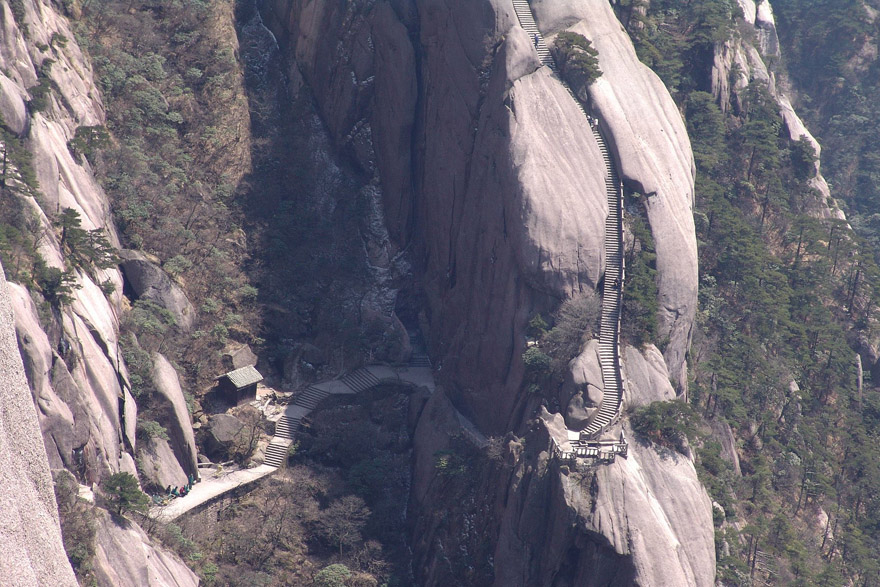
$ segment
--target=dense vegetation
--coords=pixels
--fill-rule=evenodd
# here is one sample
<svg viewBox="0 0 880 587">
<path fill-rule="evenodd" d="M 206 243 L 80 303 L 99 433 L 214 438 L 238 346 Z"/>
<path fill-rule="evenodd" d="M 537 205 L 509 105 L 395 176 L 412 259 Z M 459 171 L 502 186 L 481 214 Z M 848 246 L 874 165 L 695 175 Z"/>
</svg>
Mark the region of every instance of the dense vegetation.
<svg viewBox="0 0 880 587">
<path fill-rule="evenodd" d="M 564 31 L 558 34 L 554 41 L 554 59 L 560 66 L 560 71 L 567 82 L 573 87 L 579 87 L 591 84 L 603 74 L 599 68 L 598 51 L 592 47 L 592 43 L 581 34 Z"/>
<path fill-rule="evenodd" d="M 290 455 L 290 467 L 277 473 L 247 495 L 181 522 L 184 526 L 165 533 L 165 542 L 191 560 L 197 560 L 201 575 L 212 585 L 353 585 L 366 587 L 411 585 L 410 554 L 406 543 L 404 514 L 410 482 L 410 439 L 407 418 L 410 401 L 409 390 L 394 386 L 379 386 L 356 396 L 331 401 L 309 417 Z M 347 576 L 345 584 L 333 581 Z"/>
<path fill-rule="evenodd" d="M 875 487 L 880 486 L 880 469 L 876 466 L 877 394 L 869 379 L 863 386 L 854 360 L 862 342 L 875 340 L 879 279 L 874 253 L 879 250 L 861 236 L 874 239 L 870 231 L 855 234 L 844 223 L 815 213 L 826 204 L 808 184 L 814 175 L 815 152 L 806 140 L 790 141 L 769 88 L 757 80 L 739 92 L 737 105 L 723 113 L 710 91 L 715 42 L 752 36 L 747 27 L 737 26 L 737 2 L 726 0 L 654 1 L 647 10 L 633 10 L 634 1 L 619 7 L 641 58 L 665 80 L 685 115 L 697 166 L 695 218 L 700 242 L 701 298 L 692 358 L 691 403 L 707 422 L 693 428 L 678 416 L 654 410 L 637 417 L 645 435 L 674 445 L 686 428 L 697 443 L 701 477 L 725 515 L 716 515 L 719 576 L 727 584 L 751 584 L 756 579 L 780 584 L 875 584 L 880 579 L 877 555 L 880 551 Z M 793 16 L 784 38 L 794 49 L 788 59 L 799 63 L 791 69 L 808 87 L 840 87 L 834 98 L 857 90 L 835 86 L 866 33 L 858 2 L 775 2 L 782 19 Z M 836 182 L 835 197 L 848 198 L 851 192 L 857 209 L 871 210 L 869 193 L 877 189 L 870 180 L 869 134 L 835 136 L 846 149 L 861 149 L 861 158 L 840 160 L 850 182 Z M 741 476 L 723 458 L 709 421 L 727 422 L 733 429 L 740 457 Z M 878 118 L 863 110 L 876 107 L 877 100 L 856 100 L 861 107 L 850 110 L 825 93 L 823 108 L 841 108 L 827 123 L 842 125 L 842 118 L 864 123 Z M 871 182 L 870 192 L 850 188 Z M 857 216 L 853 224 L 859 228 L 867 223 Z"/>
</svg>

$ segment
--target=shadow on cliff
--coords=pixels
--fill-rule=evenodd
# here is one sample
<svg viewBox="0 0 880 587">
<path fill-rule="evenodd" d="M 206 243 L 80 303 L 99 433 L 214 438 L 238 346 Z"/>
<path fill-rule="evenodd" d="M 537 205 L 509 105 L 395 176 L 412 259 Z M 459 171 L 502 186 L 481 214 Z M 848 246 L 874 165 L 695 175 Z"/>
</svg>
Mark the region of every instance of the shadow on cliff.
<svg viewBox="0 0 880 587">
<path fill-rule="evenodd" d="M 366 260 L 362 224 L 370 206 L 367 178 L 356 166 L 336 155 L 317 111 L 313 97 L 293 64 L 286 63 L 271 32 L 265 28 L 252 0 L 245 0 L 236 5 L 237 30 L 251 116 L 253 170 L 237 185 L 235 201 L 247 233 L 250 258 L 247 270 L 257 290 L 262 312 L 262 331 L 274 373 L 290 386 L 300 384 L 297 373 L 305 363 L 307 372 L 315 376 L 323 369 L 336 373 L 350 367 L 351 358 L 364 350 L 358 327 L 363 323 L 362 308 L 366 299 L 375 295 L 371 272 Z M 302 358 L 302 344 L 308 344 L 307 358 Z"/>
</svg>

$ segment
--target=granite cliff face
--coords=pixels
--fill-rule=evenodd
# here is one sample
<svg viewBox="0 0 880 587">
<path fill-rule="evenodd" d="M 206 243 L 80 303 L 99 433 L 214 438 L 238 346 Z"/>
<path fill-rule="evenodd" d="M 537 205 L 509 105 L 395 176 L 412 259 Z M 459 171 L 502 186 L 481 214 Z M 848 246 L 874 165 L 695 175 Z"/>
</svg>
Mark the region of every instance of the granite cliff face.
<svg viewBox="0 0 880 587">
<path fill-rule="evenodd" d="M 76 287 L 68 304 L 53 306 L 18 284 L 3 282 L 0 292 L 0 323 L 5 370 L 2 379 L 6 396 L 0 402 L 5 437 L 2 468 L 9 474 L 0 513 L 3 529 L 0 563 L 0 583 L 19 585 L 76 584 L 61 543 L 49 469 L 65 468 L 75 473 L 82 484 L 90 485 L 117 471 L 137 472 L 135 464 L 137 407 L 129 390 L 128 373 L 118 345 L 123 283 L 121 272 L 113 268 L 89 272 L 76 269 Z M 37 251 L 49 267 L 64 269 L 64 256 L 54 221 L 60 211 L 68 207 L 78 212 L 83 230 L 102 229 L 111 245 L 119 247 L 108 201 L 86 161 L 77 162 L 68 146 L 78 127 L 103 125 L 104 111 L 90 64 L 76 43 L 70 25 L 56 4 L 26 0 L 0 3 L 0 123 L 30 150 L 39 196 L 5 194 L 4 206 L 15 206 L 34 219 L 29 226 Z M 128 566 L 147 576 L 181 577 L 184 585 L 198 580 L 175 555 L 157 552 L 140 529 L 127 538 L 128 549 L 136 547 L 145 555 Z M 101 585 L 117 584 L 112 571 L 104 566 L 117 563 L 101 559 L 94 564 Z M 41 78 L 52 87 L 39 109 L 32 101 Z M 194 470 L 194 455 L 183 463 L 186 471 Z M 105 538 L 114 532 L 101 527 L 98 536 Z M 31 441 L 42 431 L 42 443 Z"/>
<path fill-rule="evenodd" d="M 526 322 L 535 312 L 547 312 L 572 294 L 596 288 L 604 273 L 604 221 L 607 211 L 604 162 L 587 122 L 564 87 L 539 63 L 533 44 L 519 24 L 510 1 L 405 0 L 344 6 L 314 1 L 273 0 L 262 15 L 313 92 L 333 139 L 380 185 L 390 234 L 402 246 L 411 246 L 426 295 L 430 343 L 442 385 L 426 405 L 417 426 L 415 476 L 410 510 L 420 584 L 446 584 L 461 577 L 455 569 L 472 566 L 471 576 L 500 585 L 559 584 L 713 584 L 714 549 L 710 502 L 686 456 L 661 455 L 649 447 L 637 447 L 628 461 L 582 473 L 567 472 L 548 460 L 551 434 L 568 441 L 560 414 L 533 418 L 536 406 L 522 389 Z M 637 60 L 630 41 L 605 0 L 532 2 L 539 26 L 547 37 L 567 28 L 588 36 L 599 50 L 602 79 L 582 92 L 599 118 L 627 187 L 646 195 L 649 220 L 657 245 L 662 332 L 669 341 L 664 353 L 627 351 L 632 368 L 633 405 L 676 396 L 669 377 L 685 390 L 685 362 L 696 306 L 697 268 L 692 212 L 694 164 L 681 116 L 659 79 Z M 460 496 L 468 509 L 439 516 L 456 485 L 434 469 L 437 451 L 458 449 L 461 413 L 489 435 L 519 434 L 505 437 L 504 465 L 490 464 L 475 473 L 477 491 Z M 587 348 L 565 388 L 586 406 L 602 387 Z M 569 424 L 585 414 L 575 409 L 568 412 Z"/>
<path fill-rule="evenodd" d="M 0 266 L 0 379 L 3 383 L 0 390 L 0 511 L 0 583 L 10 585 L 34 586 L 51 585 L 76 586 L 77 582 L 64 551 L 49 466 L 40 436 L 40 431 L 17 346 L 13 327 L 12 306 L 3 272 Z"/>
<path fill-rule="evenodd" d="M 767 0 L 757 3 L 753 0 L 737 0 L 743 12 L 745 24 L 751 27 L 755 34 L 753 42 L 738 38 L 720 45 L 716 49 L 712 73 L 712 90 L 723 110 L 739 108 L 743 98 L 742 93 L 753 80 L 764 83 L 777 102 L 789 138 L 794 142 L 804 137 L 813 148 L 817 157 L 815 163 L 815 176 L 809 180 L 809 186 L 816 190 L 817 196 L 811 206 L 811 214 L 821 218 L 835 218 L 846 221 L 846 216 L 831 197 L 830 189 L 820 170 L 821 147 L 795 111 L 787 94 L 786 88 L 780 83 L 774 70 L 768 63 L 778 63 L 781 57 L 780 46 L 771 2 Z"/>
</svg>

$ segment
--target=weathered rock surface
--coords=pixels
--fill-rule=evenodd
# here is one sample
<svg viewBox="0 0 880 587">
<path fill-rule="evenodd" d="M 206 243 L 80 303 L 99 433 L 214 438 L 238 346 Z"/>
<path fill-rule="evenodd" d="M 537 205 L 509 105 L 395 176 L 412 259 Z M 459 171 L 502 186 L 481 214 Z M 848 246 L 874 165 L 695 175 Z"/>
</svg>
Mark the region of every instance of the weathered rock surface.
<svg viewBox="0 0 880 587">
<path fill-rule="evenodd" d="M 186 485 L 188 481 L 188 476 L 181 467 L 174 452 L 164 438 L 154 437 L 139 443 L 137 452 L 141 467 L 141 471 L 146 478 L 141 480 L 145 485 L 150 483 L 161 488 L 165 488 L 170 485 L 177 487 Z"/>
<path fill-rule="evenodd" d="M 77 586 L 76 581 L 63 547 L 51 476 L 44 446 L 40 438 L 40 428 L 17 346 L 11 304 L 3 271 L 0 266 L 0 382 L 0 466 L 0 584 L 38 587 L 48 585 Z"/>
<path fill-rule="evenodd" d="M 361 5 L 272 0 L 264 17 L 311 87 L 334 142 L 380 182 L 391 237 L 412 251 L 427 299 L 428 337 L 441 384 L 421 413 L 415 443 L 413 510 L 416 564 L 422 584 L 450 584 L 449 560 L 463 550 L 491 550 L 496 585 L 561 584 L 660 584 L 667 580 L 709 585 L 714 581 L 714 552 L 710 506 L 689 461 L 673 462 L 670 476 L 640 470 L 637 463 L 660 468 L 661 456 L 645 455 L 633 466 L 596 480 L 595 493 L 563 489 L 562 474 L 530 436 L 543 426 L 523 423 L 537 405 L 522 390 L 526 324 L 532 315 L 552 311 L 562 299 L 596 286 L 604 272 L 605 167 L 592 133 L 568 92 L 539 64 L 532 42 L 520 27 L 508 0 L 418 0 Z M 568 27 L 587 36 L 599 49 L 603 77 L 588 92 L 627 186 L 648 195 L 647 212 L 657 245 L 663 337 L 669 338 L 664 361 L 655 350 L 632 358 L 633 400 L 670 396 L 669 373 L 683 390 L 686 384 L 685 359 L 696 309 L 697 257 L 692 215 L 694 164 L 681 116 L 659 79 L 638 61 L 631 44 L 605 0 L 536 0 L 531 3 L 543 31 L 551 34 Z M 487 472 L 467 509 L 471 517 L 434 524 L 431 517 L 443 500 L 434 454 L 449 449 L 460 426 L 457 412 L 473 420 L 484 433 L 499 434 L 532 426 L 524 448 L 511 439 L 511 470 Z M 573 365 L 574 372 L 558 402 L 573 423 L 583 419 L 602 389 L 594 350 L 587 350 Z M 614 501 L 627 482 L 645 520 L 630 518 Z M 640 535 L 666 540 L 656 559 Z M 604 499 L 602 528 L 585 503 Z M 663 562 L 656 575 L 646 574 L 649 566 Z M 681 502 L 668 494 L 687 491 Z M 538 445 L 549 447 L 546 431 Z M 660 506 L 654 490 L 664 495 Z"/>
<path fill-rule="evenodd" d="M 24 101 L 25 97 L 20 88 L 4 75 L 0 73 L 0 119 L 4 125 L 8 127 L 12 132 L 18 135 L 22 135 L 26 131 L 28 122 L 28 116 Z"/>
<path fill-rule="evenodd" d="M 698 280 L 696 239 L 693 216 L 695 164 L 685 126 L 677 107 L 660 79 L 639 60 L 628 36 L 615 16 L 609 3 L 602 0 L 590 0 L 580 3 L 590 16 L 566 28 L 590 39 L 597 50 L 603 75 L 587 89 L 594 110 L 606 135 L 625 185 L 645 195 L 648 218 L 656 246 L 660 313 L 658 336 L 669 340 L 664 353 L 669 372 L 682 390 L 686 390 L 687 380 L 686 354 L 689 348 L 696 309 Z M 544 26 L 541 9 L 537 9 L 539 26 Z M 552 0 L 544 0 L 540 6 L 553 6 Z M 571 10 L 571 18 L 577 17 L 577 11 Z"/>
<path fill-rule="evenodd" d="M 28 294 L 20 288 L 13 288 L 13 301 L 20 347 L 39 412 L 46 446 L 52 466 L 64 466 L 80 473 L 90 482 L 117 470 L 134 470 L 133 459 L 119 448 L 134 449 L 135 405 L 120 388 L 119 379 L 128 380 L 124 363 L 118 355 L 118 315 L 122 284 L 120 273 L 109 269 L 92 276 L 77 272 L 79 288 L 73 292 L 73 300 L 67 307 L 40 318 Z M 41 194 L 40 199 L 24 198 L 17 202 L 42 223 L 38 251 L 50 266 L 63 267 L 63 260 L 51 219 L 60 209 L 71 208 L 79 212 L 83 229 L 103 228 L 112 244 L 118 242 L 106 197 L 86 164 L 75 162 L 67 145 L 78 126 L 102 124 L 104 114 L 90 66 L 77 45 L 67 20 L 56 11 L 55 5 L 25 0 L 20 3 L 20 23 L 16 23 L 7 3 L 0 8 L 0 58 L 3 118 L 14 132 L 26 133 Z M 29 97 L 27 89 L 36 84 L 38 69 L 47 71 L 54 85 L 45 111 L 22 118 L 20 100 Z M 106 282 L 116 285 L 117 293 L 105 296 L 98 283 Z M 47 59 L 54 61 L 49 69 Z M 56 41 L 66 37 L 67 43 Z"/>
<path fill-rule="evenodd" d="M 313 2 L 299 5 L 277 1 L 266 20 L 299 63 L 307 81 L 311 83 L 334 138 L 345 148 L 350 148 L 352 127 L 369 128 L 374 155 L 360 159 L 367 170 L 375 163 L 380 173 L 389 231 L 403 246 L 415 239 L 419 257 L 425 260 L 434 340 L 442 340 L 449 346 L 435 349 L 450 380 L 450 390 L 465 413 L 483 427 L 502 430 L 522 399 L 514 392 L 521 383 L 525 320 L 528 306 L 548 307 L 575 291 L 596 285 L 604 268 L 603 219 L 607 211 L 601 155 L 586 122 L 563 87 L 539 67 L 530 39 L 521 29 L 508 29 L 515 20 L 511 6 L 501 2 L 463 3 L 453 6 L 432 2 L 401 3 L 393 9 L 381 2 L 373 12 Z M 405 27 L 418 28 L 423 52 L 422 68 L 433 73 L 417 88 L 413 49 Z M 422 112 L 415 111 L 417 90 L 427 97 Z M 344 59 L 332 58 L 338 38 L 342 38 Z M 371 36 L 375 52 L 363 51 L 365 37 Z M 375 76 L 373 84 L 351 82 Z M 412 151 L 413 140 L 424 147 Z M 494 56 L 496 67 L 487 67 Z"/>
<path fill-rule="evenodd" d="M 224 367 L 230 371 L 247 366 L 255 366 L 258 361 L 257 355 L 253 353 L 249 345 L 245 344 L 233 349 L 229 349 L 223 356 Z"/>
<path fill-rule="evenodd" d="M 20 351 L 38 412 L 51 467 L 80 471 L 89 483 L 99 481 L 102 476 L 120 470 L 123 425 L 120 421 L 119 397 L 122 393 L 113 366 L 89 329 L 78 315 L 67 316 L 62 332 L 52 332 L 52 341 L 42 328 L 37 309 L 27 290 L 11 283 L 9 287 Z M 137 417 L 136 406 L 129 401 L 125 415 L 132 426 Z"/>
<path fill-rule="evenodd" d="M 145 532 L 135 524 L 125 520 L 121 525 L 116 522 L 104 511 L 98 517 L 96 540 L 96 552 L 94 564 L 98 585 L 102 587 L 134 586 L 165 587 L 197 587 L 200 580 L 179 557 L 162 547 L 152 544 Z"/>
<path fill-rule="evenodd" d="M 152 380 L 158 395 L 156 403 L 157 416 L 162 424 L 168 431 L 171 446 L 179 464 L 186 475 L 197 475 L 197 450 L 189 412 L 184 394 L 176 371 L 169 361 L 159 353 L 154 353 L 153 360 Z"/>
<path fill-rule="evenodd" d="M 590 510 L 579 510 L 583 515 L 589 514 L 590 525 L 608 539 L 617 553 L 631 553 L 635 571 L 633 582 L 642 585 L 714 585 L 715 569 L 714 533 L 711 501 L 698 479 L 692 462 L 684 456 L 673 451 L 646 446 L 637 441 L 630 441 L 630 456 L 626 459 L 617 459 L 613 465 L 597 468 L 597 480 L 602 488 Z M 584 489 L 569 484 L 569 488 L 582 496 Z M 577 496 L 568 495 L 566 503 L 577 503 Z M 631 431 L 627 430 L 629 439 L 634 437 Z"/>
<path fill-rule="evenodd" d="M 204 442 L 206 450 L 211 458 L 217 460 L 224 460 L 228 458 L 232 449 L 239 441 L 241 432 L 244 426 L 243 422 L 231 414 L 216 414 L 210 418 L 209 424 Z"/>
<path fill-rule="evenodd" d="M 623 372 L 625 384 L 625 391 L 623 400 L 627 409 L 646 405 L 656 401 L 666 401 L 675 399 L 676 394 L 669 380 L 669 376 L 661 352 L 653 345 L 646 345 L 641 351 L 628 345 L 623 350 Z"/>
<path fill-rule="evenodd" d="M 137 299 L 143 298 L 155 302 L 170 312 L 174 317 L 177 325 L 185 330 L 191 329 L 194 323 L 196 313 L 194 308 L 184 292 L 162 269 L 153 263 L 142 252 L 131 250 L 124 250 L 119 252 L 122 260 L 120 266 Z"/>
<path fill-rule="evenodd" d="M 565 421 L 569 428 L 576 430 L 584 428 L 591 413 L 601 402 L 604 391 L 604 384 L 598 352 L 598 340 L 592 339 L 586 343 L 581 354 L 571 361 L 561 390 L 560 401 L 560 406 L 566 406 Z"/>
<path fill-rule="evenodd" d="M 715 554 L 711 502 L 698 480 L 691 460 L 681 455 L 631 442 L 629 459 L 618 458 L 613 464 L 573 471 L 561 466 L 549 456 L 551 434 L 564 447 L 567 431 L 561 415 L 542 412 L 542 418 L 532 422 L 523 440 L 507 436 L 503 461 L 485 465 L 482 456 L 470 456 L 468 474 L 474 488 L 454 497 L 468 505 L 445 501 L 456 482 L 436 476 L 436 451 L 463 452 L 451 439 L 460 432 L 454 408 L 440 387 L 428 400 L 416 430 L 413 505 L 432 504 L 413 524 L 416 577 L 419 584 L 453 584 L 455 565 L 468 565 L 473 573 L 485 573 L 483 584 L 510 587 L 533 585 L 623 586 L 636 585 L 687 585 L 710 586 L 714 584 Z M 491 541 L 492 548 L 485 549 L 486 540 Z"/>
<path fill-rule="evenodd" d="M 764 0 L 758 3 L 753 0 L 737 0 L 743 11 L 746 23 L 752 26 L 756 34 L 757 43 L 753 45 L 742 39 L 731 40 L 717 48 L 712 73 L 712 90 L 724 111 L 732 104 L 738 106 L 742 101 L 741 93 L 750 82 L 756 80 L 767 84 L 768 89 L 779 105 L 779 111 L 790 139 L 796 141 L 803 137 L 812 145 L 817 157 L 814 166 L 815 175 L 807 183 L 819 194 L 811 208 L 811 213 L 818 217 L 846 220 L 845 213 L 837 207 L 830 196 L 830 188 L 821 173 L 820 164 L 821 147 L 795 111 L 788 96 L 776 82 L 775 72 L 765 63 L 764 58 L 768 57 L 778 62 L 781 55 L 772 6 L 769 0 Z M 729 82 L 733 71 L 737 71 L 737 78 L 732 86 Z"/>
</svg>

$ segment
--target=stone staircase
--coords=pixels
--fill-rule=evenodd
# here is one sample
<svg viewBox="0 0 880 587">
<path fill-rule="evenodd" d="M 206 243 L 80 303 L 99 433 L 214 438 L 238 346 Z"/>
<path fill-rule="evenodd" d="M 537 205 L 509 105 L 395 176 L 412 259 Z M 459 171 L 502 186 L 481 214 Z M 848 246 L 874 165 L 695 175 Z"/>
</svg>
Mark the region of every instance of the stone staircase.
<svg viewBox="0 0 880 587">
<path fill-rule="evenodd" d="M 345 375 L 341 380 L 344 383 L 355 393 L 359 393 L 363 391 L 379 384 L 380 380 L 367 370 L 362 368 Z"/>
<path fill-rule="evenodd" d="M 557 71 L 556 66 L 549 49 L 546 44 L 543 37 L 538 29 L 533 17 L 530 6 L 527 0 L 513 0 L 513 5 L 518 18 L 523 29 L 528 33 L 530 38 L 535 46 L 540 60 L 543 65 L 549 67 L 553 72 Z M 537 44 L 534 43 L 537 38 Z"/>
<path fill-rule="evenodd" d="M 303 407 L 310 410 L 315 408 L 321 401 L 330 395 L 329 392 L 318 388 L 314 386 L 310 386 L 301 393 L 297 395 L 293 403 L 295 405 Z"/>
<path fill-rule="evenodd" d="M 618 417 L 623 393 L 623 383 L 620 371 L 619 334 L 623 284 L 625 278 L 622 237 L 621 183 L 596 119 L 588 114 L 567 84 L 560 80 L 583 115 L 587 118 L 604 160 L 606 168 L 606 190 L 609 212 L 605 225 L 606 268 L 604 279 L 600 328 L 599 353 L 604 389 L 603 398 L 599 408 L 590 418 L 585 428 L 581 430 L 573 452 L 565 453 L 566 457 L 590 457 L 606 459 L 610 453 L 612 460 L 614 454 L 626 455 L 626 439 L 601 444 L 594 439 Z M 535 45 L 541 63 L 556 74 L 557 68 L 547 45 L 534 20 L 528 0 L 513 0 L 513 5 L 521 26 L 529 35 Z"/>
<path fill-rule="evenodd" d="M 289 408 L 294 408 L 291 412 L 299 416 L 292 416 L 285 412 L 276 423 L 274 436 L 265 450 L 263 464 L 274 467 L 281 467 L 286 463 L 289 448 L 301 424 L 301 420 L 304 415 L 313 410 L 326 398 L 331 395 L 331 391 L 317 386 L 326 384 L 311 385 L 303 391 L 295 396 Z M 350 391 L 339 390 L 338 386 L 333 393 L 360 393 L 381 383 L 379 379 L 368 368 L 361 368 L 347 374 L 338 380 Z M 431 363 L 427 354 L 423 350 L 419 343 L 415 348 L 407 367 L 418 368 L 431 368 Z"/>
<path fill-rule="evenodd" d="M 590 124 L 606 165 L 606 191 L 609 209 L 605 225 L 605 238 L 606 268 L 604 278 L 600 327 L 599 354 L 603 377 L 604 390 L 602 402 L 598 411 L 594 413 L 580 434 L 581 440 L 587 440 L 602 432 L 618 415 L 622 397 L 622 379 L 620 375 L 619 339 L 620 325 L 620 311 L 622 299 L 622 286 L 625 278 L 622 245 L 621 199 L 622 192 L 620 181 L 604 140 L 596 124 Z"/>
</svg>

